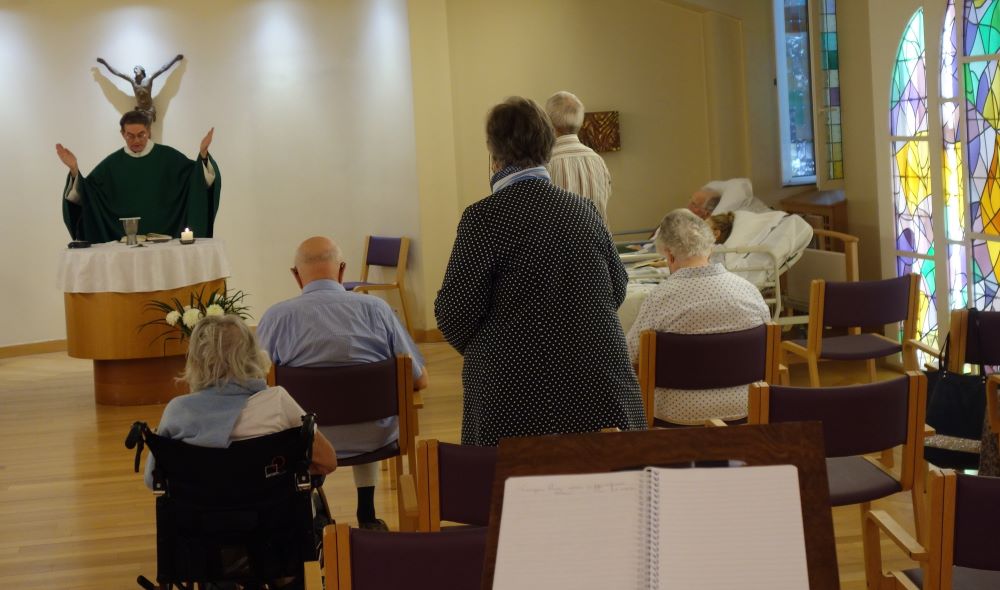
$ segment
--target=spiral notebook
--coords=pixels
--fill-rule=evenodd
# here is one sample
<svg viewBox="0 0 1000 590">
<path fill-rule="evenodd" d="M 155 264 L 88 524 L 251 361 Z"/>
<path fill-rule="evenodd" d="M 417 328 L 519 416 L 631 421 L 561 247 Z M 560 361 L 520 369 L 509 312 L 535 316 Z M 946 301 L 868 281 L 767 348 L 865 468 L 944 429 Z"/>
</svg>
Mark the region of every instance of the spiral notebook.
<svg viewBox="0 0 1000 590">
<path fill-rule="evenodd" d="M 661 469 L 594 474 L 512 477 L 505 484 L 493 589 L 520 590 L 525 588 L 620 589 L 699 588 L 722 589 L 804 590 L 809 588 L 797 469 L 791 465 L 720 468 Z"/>
</svg>

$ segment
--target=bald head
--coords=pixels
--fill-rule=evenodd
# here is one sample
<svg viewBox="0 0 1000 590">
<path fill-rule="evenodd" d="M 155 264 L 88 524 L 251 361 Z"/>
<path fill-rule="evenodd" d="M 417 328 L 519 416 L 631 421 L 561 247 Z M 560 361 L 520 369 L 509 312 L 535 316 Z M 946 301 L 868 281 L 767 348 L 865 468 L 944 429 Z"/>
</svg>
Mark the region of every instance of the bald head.
<svg viewBox="0 0 1000 590">
<path fill-rule="evenodd" d="M 699 216 L 700 218 L 705 219 L 712 215 L 714 210 L 721 200 L 721 194 L 714 190 L 703 187 L 693 193 L 687 207 L 687 209 Z"/>
<path fill-rule="evenodd" d="M 296 251 L 294 265 L 294 271 L 302 288 L 313 281 L 325 279 L 341 281 L 344 267 L 342 254 L 338 246 L 331 239 L 324 237 L 313 237 L 302 242 Z"/>
</svg>

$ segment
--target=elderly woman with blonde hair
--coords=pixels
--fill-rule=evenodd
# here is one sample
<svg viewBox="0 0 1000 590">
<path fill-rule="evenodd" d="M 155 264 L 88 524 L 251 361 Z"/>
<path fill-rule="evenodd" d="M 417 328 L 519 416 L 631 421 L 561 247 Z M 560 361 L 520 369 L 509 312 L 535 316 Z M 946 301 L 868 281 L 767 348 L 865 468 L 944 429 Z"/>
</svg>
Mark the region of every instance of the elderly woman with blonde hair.
<svg viewBox="0 0 1000 590">
<path fill-rule="evenodd" d="M 656 248 L 666 259 L 671 274 L 651 291 L 643 303 L 626 339 L 631 360 L 635 364 L 638 359 L 640 334 L 647 330 L 685 334 L 707 334 L 733 332 L 752 328 L 770 321 L 770 312 L 759 291 L 748 281 L 726 270 L 724 266 L 709 261 L 716 238 L 708 224 L 688 209 L 677 209 L 667 214 L 660 224 L 656 237 Z M 661 425 L 695 425 L 714 418 L 737 422 L 747 416 L 747 387 L 734 387 L 719 389 L 686 391 L 657 388 L 655 394 L 654 416 Z M 720 370 L 724 370 L 724 361 L 720 356 Z"/>
<path fill-rule="evenodd" d="M 260 349 L 252 332 L 239 317 L 233 315 L 207 316 L 197 323 L 191 334 L 183 379 L 189 384 L 192 393 L 175 398 L 167 403 L 156 432 L 161 436 L 177 439 L 196 446 L 224 448 L 234 441 L 258 437 L 301 426 L 304 412 L 283 387 L 268 387 L 265 379 L 271 365 L 266 353 Z M 311 471 L 315 474 L 328 474 L 336 468 L 336 456 L 332 444 L 316 430 L 313 446 Z M 150 454 L 145 473 L 146 485 L 151 487 L 155 458 Z"/>
</svg>

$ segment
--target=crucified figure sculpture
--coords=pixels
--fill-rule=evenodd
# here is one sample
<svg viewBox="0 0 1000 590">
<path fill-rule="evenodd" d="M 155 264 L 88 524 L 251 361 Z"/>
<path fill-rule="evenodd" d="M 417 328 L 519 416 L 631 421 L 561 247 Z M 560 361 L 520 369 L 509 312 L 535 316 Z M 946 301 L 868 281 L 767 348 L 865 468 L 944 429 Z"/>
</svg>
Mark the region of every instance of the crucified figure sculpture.
<svg viewBox="0 0 1000 590">
<path fill-rule="evenodd" d="M 139 64 L 133 68 L 134 79 L 116 70 L 102 58 L 98 57 L 97 62 L 105 66 L 110 73 L 129 82 L 132 86 L 136 102 L 136 110 L 148 113 L 152 120 L 156 121 L 156 111 L 152 97 L 152 84 L 154 79 L 164 73 L 177 62 L 183 59 L 183 55 L 178 53 L 172 60 L 148 77 L 144 68 Z"/>
</svg>

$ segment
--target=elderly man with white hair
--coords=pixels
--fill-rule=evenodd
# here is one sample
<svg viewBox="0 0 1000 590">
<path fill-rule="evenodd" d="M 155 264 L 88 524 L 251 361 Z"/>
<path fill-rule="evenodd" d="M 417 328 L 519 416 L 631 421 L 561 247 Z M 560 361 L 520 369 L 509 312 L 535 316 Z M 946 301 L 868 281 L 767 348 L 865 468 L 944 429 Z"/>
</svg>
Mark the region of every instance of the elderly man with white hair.
<svg viewBox="0 0 1000 590">
<path fill-rule="evenodd" d="M 607 203 L 611 194 L 611 185 L 610 174 L 604 160 L 593 150 L 582 143 L 577 135 L 583 123 L 585 109 L 583 103 L 573 94 L 563 90 L 552 95 L 546 102 L 546 112 L 556 132 L 557 137 L 547 167 L 552 184 L 593 202 L 607 226 Z"/>
<path fill-rule="evenodd" d="M 631 361 L 635 364 L 638 359 L 640 335 L 646 330 L 686 334 L 711 334 L 746 330 L 770 321 L 770 312 L 759 291 L 748 281 L 728 271 L 720 264 L 709 261 L 715 239 L 708 225 L 688 209 L 677 209 L 667 214 L 660 224 L 656 238 L 656 249 L 667 259 L 670 275 L 650 292 L 627 336 L 627 344 Z M 654 416 L 665 425 L 683 425 L 702 424 L 706 419 L 718 418 L 728 421 L 739 420 L 747 416 L 747 387 L 734 387 L 694 391 L 686 391 L 657 388 L 655 394 Z"/>
</svg>

